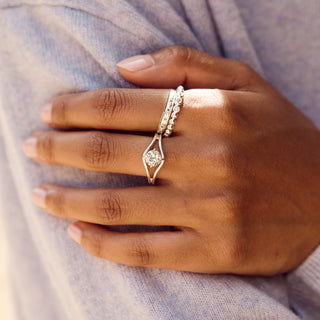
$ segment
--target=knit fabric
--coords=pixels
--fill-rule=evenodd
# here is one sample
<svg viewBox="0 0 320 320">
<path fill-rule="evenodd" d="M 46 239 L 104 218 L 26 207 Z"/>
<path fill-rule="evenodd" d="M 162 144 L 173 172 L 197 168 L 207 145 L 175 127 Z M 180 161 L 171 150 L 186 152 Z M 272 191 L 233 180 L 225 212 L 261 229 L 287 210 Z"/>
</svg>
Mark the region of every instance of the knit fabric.
<svg viewBox="0 0 320 320">
<path fill-rule="evenodd" d="M 12 320 L 91 320 L 111 319 L 118 320 L 273 319 L 320 319 L 320 251 L 319 247 L 301 266 L 289 274 L 272 277 L 251 277 L 224 275 L 205 275 L 165 270 L 128 267 L 91 256 L 69 238 L 66 231 L 70 222 L 44 213 L 30 201 L 31 190 L 44 181 L 79 187 L 126 187 L 146 184 L 146 178 L 114 174 L 88 172 L 77 169 L 36 163 L 23 156 L 22 143 L 34 130 L 49 130 L 39 119 L 39 111 L 48 100 L 60 94 L 109 87 L 134 87 L 121 78 L 116 68 L 116 63 L 130 56 L 148 53 L 172 44 L 189 46 L 212 54 L 240 60 L 249 64 L 286 96 L 320 128 L 320 65 L 319 61 L 320 43 L 320 2 L 316 0 L 156 0 L 0 0 L 0 223 L 3 230 L 5 257 L 7 298 Z"/>
</svg>

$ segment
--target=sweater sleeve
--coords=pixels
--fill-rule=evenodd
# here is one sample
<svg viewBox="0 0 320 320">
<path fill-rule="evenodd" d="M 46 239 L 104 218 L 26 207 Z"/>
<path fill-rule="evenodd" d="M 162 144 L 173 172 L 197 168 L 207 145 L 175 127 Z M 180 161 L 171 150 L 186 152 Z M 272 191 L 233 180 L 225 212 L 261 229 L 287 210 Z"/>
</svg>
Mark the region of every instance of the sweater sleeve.
<svg viewBox="0 0 320 320">
<path fill-rule="evenodd" d="M 318 246 L 316 250 L 296 269 L 287 275 L 288 287 L 288 293 L 292 309 L 303 319 L 312 320 L 320 319 L 320 246 Z"/>
</svg>

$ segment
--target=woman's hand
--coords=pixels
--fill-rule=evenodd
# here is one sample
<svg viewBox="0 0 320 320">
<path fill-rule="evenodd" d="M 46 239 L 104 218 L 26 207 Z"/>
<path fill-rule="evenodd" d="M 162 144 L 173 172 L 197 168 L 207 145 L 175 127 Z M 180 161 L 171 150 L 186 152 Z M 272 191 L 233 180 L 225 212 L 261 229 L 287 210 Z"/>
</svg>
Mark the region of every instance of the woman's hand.
<svg viewBox="0 0 320 320">
<path fill-rule="evenodd" d="M 169 47 L 149 55 L 129 59 L 119 64 L 119 70 L 123 77 L 140 86 L 155 88 L 168 88 L 184 84 L 186 89 L 183 107 L 176 122 L 173 136 L 162 141 L 166 159 L 163 168 L 158 172 L 158 186 L 114 189 L 81 189 L 45 184 L 33 192 L 33 200 L 46 211 L 60 217 L 80 220 L 69 228 L 70 235 L 86 250 L 95 256 L 134 266 L 143 266 L 206 273 L 222 273 L 270 275 L 286 272 L 298 266 L 320 242 L 320 133 L 314 125 L 260 76 L 243 63 L 216 57 L 187 48 Z M 69 131 L 38 132 L 25 142 L 24 149 L 26 154 L 38 161 L 75 167 L 87 170 L 113 172 L 145 176 L 145 171 L 141 157 L 153 136 L 131 134 L 135 131 L 153 133 L 156 129 L 166 102 L 168 89 L 103 89 L 84 93 L 66 95 L 55 98 L 42 111 L 41 118 L 52 127 Z M 98 225 L 163 225 L 174 226 L 177 231 L 148 233 L 118 233 Z M 80 128 L 91 131 L 71 131 Z M 112 128 L 124 133 L 112 133 Z"/>
</svg>

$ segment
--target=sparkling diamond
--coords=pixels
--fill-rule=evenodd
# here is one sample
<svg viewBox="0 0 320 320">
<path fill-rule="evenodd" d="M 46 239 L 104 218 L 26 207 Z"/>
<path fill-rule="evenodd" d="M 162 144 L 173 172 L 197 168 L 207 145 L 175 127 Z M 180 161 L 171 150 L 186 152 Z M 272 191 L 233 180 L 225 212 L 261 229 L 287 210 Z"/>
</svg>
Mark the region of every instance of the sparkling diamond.
<svg viewBox="0 0 320 320">
<path fill-rule="evenodd" d="M 147 153 L 144 157 L 145 161 L 150 168 L 158 166 L 161 162 L 162 161 L 162 157 L 159 151 L 155 149 L 148 151 Z"/>
<path fill-rule="evenodd" d="M 180 111 L 180 107 L 179 106 L 175 106 L 173 109 L 174 112 L 177 113 Z"/>
<path fill-rule="evenodd" d="M 163 119 L 165 120 L 169 119 L 170 115 L 170 113 L 165 113 Z"/>
</svg>

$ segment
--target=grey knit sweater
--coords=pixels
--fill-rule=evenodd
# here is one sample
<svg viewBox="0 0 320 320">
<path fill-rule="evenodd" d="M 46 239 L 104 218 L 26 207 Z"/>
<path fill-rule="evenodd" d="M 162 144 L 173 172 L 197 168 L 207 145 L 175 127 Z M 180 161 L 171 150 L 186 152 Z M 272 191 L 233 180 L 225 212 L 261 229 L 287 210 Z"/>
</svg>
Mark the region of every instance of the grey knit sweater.
<svg viewBox="0 0 320 320">
<path fill-rule="evenodd" d="M 35 163 L 25 158 L 22 152 L 22 142 L 35 130 L 47 129 L 39 120 L 38 113 L 43 104 L 58 94 L 107 87 L 130 87 L 117 73 L 116 62 L 133 55 L 150 52 L 170 44 L 180 44 L 247 62 L 265 77 L 320 127 L 320 18 L 320 0 L 53 0 L 0 0 L 0 221 L 5 252 L 7 306 L 11 311 L 11 320 L 92 320 L 113 319 L 117 320 L 226 319 L 320 319 L 320 249 L 316 250 L 301 266 L 289 274 L 269 278 L 220 275 L 204 275 L 154 269 L 132 268 L 96 258 L 86 253 L 69 238 L 66 232 L 68 221 L 47 215 L 33 205 L 30 199 L 31 189 L 44 181 L 76 186 L 96 187 L 103 186 L 131 186 L 145 184 L 145 179 L 129 176 L 88 172 L 75 169 Z"/>
</svg>

